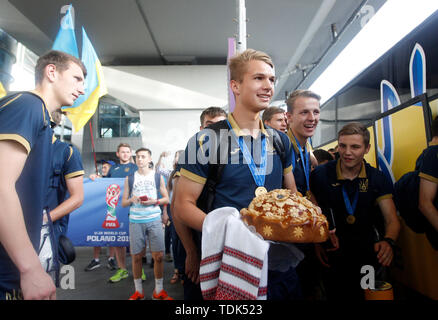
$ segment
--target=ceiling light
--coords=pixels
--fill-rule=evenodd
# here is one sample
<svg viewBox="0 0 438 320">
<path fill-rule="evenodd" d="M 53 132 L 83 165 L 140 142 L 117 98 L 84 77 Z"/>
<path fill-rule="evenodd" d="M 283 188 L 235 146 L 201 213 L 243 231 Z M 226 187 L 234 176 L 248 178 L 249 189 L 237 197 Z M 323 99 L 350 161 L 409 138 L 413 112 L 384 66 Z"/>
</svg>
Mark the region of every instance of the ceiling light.
<svg viewBox="0 0 438 320">
<path fill-rule="evenodd" d="M 321 96 L 321 105 L 329 99 L 358 75 L 384 54 L 438 9 L 438 0 L 388 0 L 363 28 L 315 81 L 309 89 L 317 93 Z"/>
</svg>

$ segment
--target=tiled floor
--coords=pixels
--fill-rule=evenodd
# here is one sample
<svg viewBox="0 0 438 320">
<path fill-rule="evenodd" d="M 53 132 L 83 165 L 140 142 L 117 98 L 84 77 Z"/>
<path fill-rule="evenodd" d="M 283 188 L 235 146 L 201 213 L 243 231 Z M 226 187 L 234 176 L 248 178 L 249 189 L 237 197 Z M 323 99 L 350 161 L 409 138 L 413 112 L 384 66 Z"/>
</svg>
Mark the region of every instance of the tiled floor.
<svg viewBox="0 0 438 320">
<path fill-rule="evenodd" d="M 107 249 L 103 249 L 100 257 L 101 263 L 101 267 L 91 271 L 86 272 L 84 269 L 92 259 L 93 251 L 93 247 L 76 247 L 76 260 L 70 265 L 74 268 L 67 268 L 70 266 L 64 266 L 61 270 L 61 283 L 62 287 L 57 289 L 57 300 L 128 300 L 130 296 L 134 293 L 134 285 L 132 276 L 131 261 L 130 255 L 127 253 L 127 266 L 129 273 L 129 277 L 117 283 L 109 283 L 108 280 L 115 272 L 110 270 L 106 267 L 107 261 Z M 179 282 L 175 284 L 170 284 L 170 280 L 173 274 L 174 267 L 173 262 L 164 262 L 165 269 L 164 280 L 164 288 L 171 297 L 177 300 L 183 300 L 183 287 Z M 143 287 L 145 295 L 145 299 L 150 299 L 155 285 L 153 273 L 153 269 L 150 265 L 151 255 L 147 253 L 148 263 L 143 265 L 147 280 L 143 282 Z"/>
</svg>

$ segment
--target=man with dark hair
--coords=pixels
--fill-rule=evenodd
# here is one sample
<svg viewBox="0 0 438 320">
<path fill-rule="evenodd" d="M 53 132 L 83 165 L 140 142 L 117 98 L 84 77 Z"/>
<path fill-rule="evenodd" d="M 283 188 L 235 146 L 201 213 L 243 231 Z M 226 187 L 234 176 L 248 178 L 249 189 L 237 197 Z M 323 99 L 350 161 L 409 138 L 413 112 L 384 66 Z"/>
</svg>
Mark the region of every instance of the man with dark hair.
<svg viewBox="0 0 438 320">
<path fill-rule="evenodd" d="M 327 252 L 321 245 L 316 245 L 318 258 L 324 266 L 324 282 L 328 299 L 363 299 L 363 291 L 360 285 L 362 276 L 361 268 L 367 264 L 376 268 L 386 267 L 390 265 L 394 256 L 393 247 L 398 236 L 400 225 L 393 200 L 393 186 L 391 180 L 380 171 L 370 166 L 364 159 L 365 154 L 369 152 L 370 146 L 370 134 L 365 126 L 357 122 L 346 124 L 339 132 L 338 137 L 340 159 L 315 168 L 311 175 L 311 190 L 323 212 L 327 216 L 332 229 L 335 225 L 340 248 L 334 251 Z"/>
<path fill-rule="evenodd" d="M 106 177 L 109 172 L 110 168 L 114 165 L 115 165 L 115 162 L 111 160 L 102 160 L 101 165 L 101 175 L 102 177 Z"/>
<path fill-rule="evenodd" d="M 332 155 L 333 159 L 337 160 L 338 159 L 339 159 L 338 147 L 336 144 L 336 147 L 328 149 L 328 152 Z"/>
<path fill-rule="evenodd" d="M 318 150 L 314 150 L 313 153 L 316 159 L 317 159 L 318 165 L 321 165 L 333 160 L 335 160 L 331 153 L 325 150 L 321 149 L 316 149 Z"/>
<path fill-rule="evenodd" d="M 278 107 L 268 107 L 263 113 L 262 118 L 263 124 L 282 132 L 286 132 L 287 130 L 287 124 L 285 112 L 282 108 Z"/>
<path fill-rule="evenodd" d="M 124 178 L 132 174 L 137 170 L 137 166 L 131 162 L 132 155 L 132 151 L 130 145 L 126 143 L 120 143 L 117 148 L 116 155 L 120 162 L 111 166 L 108 172 L 104 177 L 109 178 Z M 115 254 L 117 263 L 117 270 L 115 274 L 108 280 L 112 283 L 118 282 L 130 276 L 126 267 L 126 247 L 110 247 L 110 256 L 108 260 L 108 266 L 111 270 L 115 269 L 115 264 L 112 257 L 111 253 L 115 250 Z M 86 271 L 90 271 L 96 264 L 96 255 L 86 268 Z M 90 175 L 90 179 L 95 180 L 98 176 L 95 174 Z"/>
<path fill-rule="evenodd" d="M 200 116 L 200 125 L 201 123 L 200 130 L 201 130 L 211 124 L 225 119 L 227 115 L 225 111 L 222 108 L 213 106 L 203 110 L 203 111 Z"/>
<path fill-rule="evenodd" d="M 169 208 L 172 215 L 173 225 L 176 231 L 176 235 L 179 239 L 178 246 L 176 252 L 178 256 L 174 259 L 179 262 L 182 261 L 182 267 L 180 268 L 181 276 L 184 288 L 184 300 L 202 300 L 202 296 L 199 283 L 199 268 L 200 258 L 197 251 L 196 245 L 193 240 L 192 230 L 184 224 L 173 214 L 174 210 L 174 198 L 172 196 L 170 208 Z M 209 125 L 226 119 L 226 114 L 223 109 L 216 107 L 209 107 L 202 112 L 200 117 L 201 123 L 200 129 L 203 130 Z M 180 176 L 180 164 L 176 163 L 175 169 L 173 175 L 170 179 L 172 182 L 173 196 L 176 192 L 178 183 Z M 182 157 L 184 153 L 184 149 L 178 154 L 178 158 Z"/>
<path fill-rule="evenodd" d="M 40 236 L 45 198 L 49 182 L 51 167 L 52 144 L 51 113 L 63 106 L 71 106 L 78 97 L 84 93 L 85 68 L 77 58 L 59 51 L 51 51 L 38 59 L 35 75 L 36 87 L 32 92 L 18 93 L 7 96 L 0 100 L 0 202 L 2 206 L 0 213 L 0 300 L 9 299 L 55 299 L 55 286 L 49 275 L 43 270 L 37 253 L 40 243 Z"/>
<path fill-rule="evenodd" d="M 120 143 L 117 148 L 116 156 L 119 160 L 119 163 L 112 166 L 111 167 L 106 177 L 109 178 L 124 178 L 134 173 L 138 169 L 136 164 L 131 162 L 132 152 L 130 145 L 126 143 Z M 126 265 L 126 247 L 115 247 L 116 258 L 118 269 L 114 275 L 109 279 L 109 282 L 115 283 L 127 278 L 129 274 Z"/>
<path fill-rule="evenodd" d="M 151 151 L 146 148 L 141 148 L 136 151 L 136 162 L 138 169 L 134 174 L 132 183 L 130 183 L 128 176 L 125 180 L 124 191 L 121 205 L 125 207 L 130 206 L 129 219 L 129 225 L 130 247 L 132 258 L 132 266 L 135 289 L 134 293 L 129 300 L 137 300 L 144 299 L 144 294 L 142 284 L 142 257 L 145 249 L 146 239 L 148 237 L 154 263 L 155 288 L 152 294 L 152 299 L 157 300 L 172 300 L 163 287 L 163 276 L 164 266 L 163 262 L 164 240 L 164 232 L 162 226 L 162 221 L 160 205 L 168 204 L 169 200 L 164 178 L 160 176 L 160 185 L 157 186 L 155 180 L 155 171 L 150 164 L 152 162 Z M 157 189 L 162 197 L 158 199 L 158 194 Z"/>
</svg>

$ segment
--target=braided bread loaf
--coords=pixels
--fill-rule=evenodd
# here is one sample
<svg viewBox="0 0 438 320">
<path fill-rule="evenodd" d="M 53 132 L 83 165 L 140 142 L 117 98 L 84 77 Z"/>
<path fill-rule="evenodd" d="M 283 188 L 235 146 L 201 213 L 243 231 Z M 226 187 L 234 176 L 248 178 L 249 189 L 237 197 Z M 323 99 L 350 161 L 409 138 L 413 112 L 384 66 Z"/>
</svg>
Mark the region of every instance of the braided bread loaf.
<svg viewBox="0 0 438 320">
<path fill-rule="evenodd" d="M 321 213 L 321 209 L 305 198 L 299 193 L 293 193 L 287 189 L 275 189 L 254 198 L 247 209 L 245 208 L 240 211 L 243 220 L 249 225 L 254 226 L 257 232 L 266 240 L 299 243 L 315 243 L 327 241 L 328 236 L 328 222 L 325 216 Z"/>
</svg>

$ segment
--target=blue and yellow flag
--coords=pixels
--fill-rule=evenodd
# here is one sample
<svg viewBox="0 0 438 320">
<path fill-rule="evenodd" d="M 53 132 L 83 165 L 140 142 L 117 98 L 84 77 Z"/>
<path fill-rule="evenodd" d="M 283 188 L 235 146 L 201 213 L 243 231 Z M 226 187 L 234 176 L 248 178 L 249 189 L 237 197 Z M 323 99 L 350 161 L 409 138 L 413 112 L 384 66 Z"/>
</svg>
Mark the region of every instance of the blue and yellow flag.
<svg viewBox="0 0 438 320">
<path fill-rule="evenodd" d="M 84 64 L 87 70 L 87 75 L 84 86 L 85 94 L 79 97 L 71 107 L 62 107 L 62 110 L 67 112 L 67 116 L 73 124 L 75 132 L 79 131 L 93 115 L 98 105 L 99 98 L 107 93 L 106 85 L 104 85 L 102 67 L 95 51 L 86 33 L 84 28 L 82 28 L 82 55 L 81 60 Z M 52 49 L 65 52 L 79 58 L 78 49 L 75 35 L 74 24 L 71 13 L 72 5 L 70 4 L 66 14 L 61 23 L 61 26 L 54 43 Z"/>
<path fill-rule="evenodd" d="M 85 94 L 81 96 L 77 99 L 72 107 L 63 107 L 62 110 L 68 112 L 67 115 L 73 125 L 75 132 L 81 129 L 94 114 L 98 106 L 99 98 L 107 93 L 107 89 L 104 83 L 103 73 L 101 64 L 93 47 L 86 33 L 84 28 L 82 28 L 82 58 L 81 60 L 84 64 L 87 70 L 87 76 L 85 82 Z"/>
<path fill-rule="evenodd" d="M 51 49 L 61 51 L 71 54 L 77 58 L 79 57 L 76 39 L 74 28 L 74 23 L 71 14 L 71 10 L 72 6 L 71 3 L 61 23 L 61 26 L 59 30 L 53 45 Z"/>
<path fill-rule="evenodd" d="M 7 93 L 1 82 L 0 83 L 0 98 L 4 97 L 4 95 L 5 97 Z"/>
</svg>

